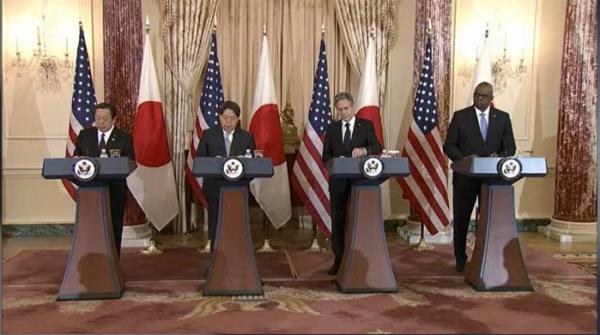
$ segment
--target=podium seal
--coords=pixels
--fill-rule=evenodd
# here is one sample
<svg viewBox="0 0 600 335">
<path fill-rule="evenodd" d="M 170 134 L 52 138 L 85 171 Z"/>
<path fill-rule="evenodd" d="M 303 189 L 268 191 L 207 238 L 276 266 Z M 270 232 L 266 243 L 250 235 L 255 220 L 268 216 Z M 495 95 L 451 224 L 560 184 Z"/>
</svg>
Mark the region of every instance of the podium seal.
<svg viewBox="0 0 600 335">
<path fill-rule="evenodd" d="M 98 172 L 98 168 L 95 161 L 86 157 L 84 157 L 77 160 L 73 165 L 72 169 L 74 177 L 78 180 L 84 182 L 89 181 L 94 179 Z"/>
<path fill-rule="evenodd" d="M 519 159 L 515 157 L 506 157 L 501 159 L 498 163 L 497 167 L 497 171 L 501 178 L 508 181 L 512 181 L 517 179 L 521 176 L 522 172 L 522 165 Z"/>
<path fill-rule="evenodd" d="M 222 168 L 223 176 L 228 180 L 232 181 L 236 181 L 243 177 L 244 173 L 244 165 L 239 159 L 235 158 L 231 158 L 226 160 L 223 164 Z"/>
<path fill-rule="evenodd" d="M 383 162 L 379 157 L 375 156 L 368 156 L 362 160 L 360 168 L 362 173 L 365 178 L 370 179 L 377 179 L 382 176 L 383 170 Z"/>
</svg>

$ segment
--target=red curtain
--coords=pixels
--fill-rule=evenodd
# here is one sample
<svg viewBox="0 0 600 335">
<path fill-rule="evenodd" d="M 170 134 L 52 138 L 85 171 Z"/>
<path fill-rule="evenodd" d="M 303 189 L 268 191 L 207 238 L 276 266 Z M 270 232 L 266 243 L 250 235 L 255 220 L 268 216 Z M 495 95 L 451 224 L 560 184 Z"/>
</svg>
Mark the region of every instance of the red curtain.
<svg viewBox="0 0 600 335">
<path fill-rule="evenodd" d="M 132 132 L 136 109 L 143 48 L 143 32 L 141 12 L 141 0 L 130 0 L 126 1 L 116 0 L 103 0 L 104 55 L 104 73 L 105 101 L 114 105 L 117 110 L 117 127 L 130 133 Z M 137 225 L 145 223 L 145 215 L 129 191 L 125 213 L 124 225 Z"/>
</svg>

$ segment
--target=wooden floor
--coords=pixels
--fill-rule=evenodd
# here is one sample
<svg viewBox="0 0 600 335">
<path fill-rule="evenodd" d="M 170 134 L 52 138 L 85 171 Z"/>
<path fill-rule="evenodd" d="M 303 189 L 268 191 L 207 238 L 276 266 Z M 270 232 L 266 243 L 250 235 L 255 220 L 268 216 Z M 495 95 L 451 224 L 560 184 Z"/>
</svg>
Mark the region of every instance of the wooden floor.
<svg viewBox="0 0 600 335">
<path fill-rule="evenodd" d="M 2 257 L 3 261 L 17 254 L 22 250 L 41 249 L 70 249 L 71 236 L 51 236 L 49 237 L 2 237 Z M 562 243 L 548 238 L 539 233 L 531 232 L 520 233 L 521 244 L 531 248 L 548 254 L 565 253 L 596 253 L 596 243 Z M 308 248 L 312 241 L 313 232 L 309 229 L 300 229 L 296 227 L 291 227 L 276 231 L 270 232 L 271 245 L 275 248 L 286 246 L 294 248 Z M 186 235 L 159 235 L 158 240 L 160 247 L 167 248 L 175 246 L 185 246 L 201 248 L 205 245 L 206 241 L 204 232 L 199 232 Z M 253 232 L 255 248 L 260 248 L 263 234 L 259 232 Z M 393 232 L 388 232 L 387 237 L 388 241 L 400 240 L 400 236 Z M 327 246 L 328 242 L 320 237 L 320 245 Z"/>
</svg>

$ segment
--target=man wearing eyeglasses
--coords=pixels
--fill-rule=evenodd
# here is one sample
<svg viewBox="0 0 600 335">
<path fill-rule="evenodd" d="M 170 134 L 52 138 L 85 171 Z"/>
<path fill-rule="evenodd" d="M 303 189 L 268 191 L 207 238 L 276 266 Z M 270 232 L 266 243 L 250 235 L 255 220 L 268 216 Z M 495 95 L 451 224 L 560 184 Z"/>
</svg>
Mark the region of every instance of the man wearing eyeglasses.
<svg viewBox="0 0 600 335">
<path fill-rule="evenodd" d="M 458 161 L 465 158 L 472 157 L 511 156 L 515 154 L 516 148 L 509 114 L 496 108 L 492 105 L 493 95 L 493 86 L 487 82 L 482 82 L 477 85 L 473 94 L 473 105 L 455 112 L 449 126 L 444 148 L 446 155 L 453 161 Z M 453 172 L 453 192 L 454 252 L 457 272 L 463 272 L 467 261 L 467 256 L 465 250 L 469 223 L 472 211 L 480 191 L 481 181 Z"/>
</svg>

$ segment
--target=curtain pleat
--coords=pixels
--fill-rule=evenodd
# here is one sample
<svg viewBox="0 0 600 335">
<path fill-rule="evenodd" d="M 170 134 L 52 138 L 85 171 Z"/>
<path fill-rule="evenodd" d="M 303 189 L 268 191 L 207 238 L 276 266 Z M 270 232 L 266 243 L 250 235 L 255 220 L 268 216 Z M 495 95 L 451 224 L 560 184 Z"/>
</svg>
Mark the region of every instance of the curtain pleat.
<svg viewBox="0 0 600 335">
<path fill-rule="evenodd" d="M 361 77 L 367 49 L 369 35 L 373 33 L 376 50 L 376 70 L 378 78 L 378 82 L 380 107 L 383 110 L 384 97 L 386 92 L 389 52 L 394 42 L 394 20 L 393 16 L 395 4 L 393 0 L 335 0 L 334 3 L 338 17 L 336 21 L 340 28 L 345 47 L 345 51 L 353 70 Z"/>
<path fill-rule="evenodd" d="M 197 89 L 202 71 L 206 62 L 210 40 L 210 36 L 219 0 L 164 0 L 161 5 L 162 19 L 162 36 L 164 44 L 165 60 L 165 109 L 168 116 L 168 123 L 172 141 L 172 157 L 175 170 L 175 176 L 180 204 L 180 213 L 173 223 L 173 232 L 182 234 L 189 232 L 192 228 L 188 222 L 186 209 L 185 194 L 186 185 L 184 169 L 185 159 L 185 151 L 190 138 L 188 130 L 193 127 L 193 120 L 197 106 L 196 99 L 199 95 Z"/>
<path fill-rule="evenodd" d="M 132 133 L 136 111 L 143 49 L 143 36 L 141 16 L 141 0 L 124 1 L 114 0 L 105 0 L 103 4 L 104 66 L 104 79 L 105 95 L 104 100 L 114 105 L 117 111 L 117 118 L 116 125 L 127 132 Z M 144 213 L 128 189 L 124 220 L 124 225 L 140 225 L 146 222 Z"/>
</svg>

